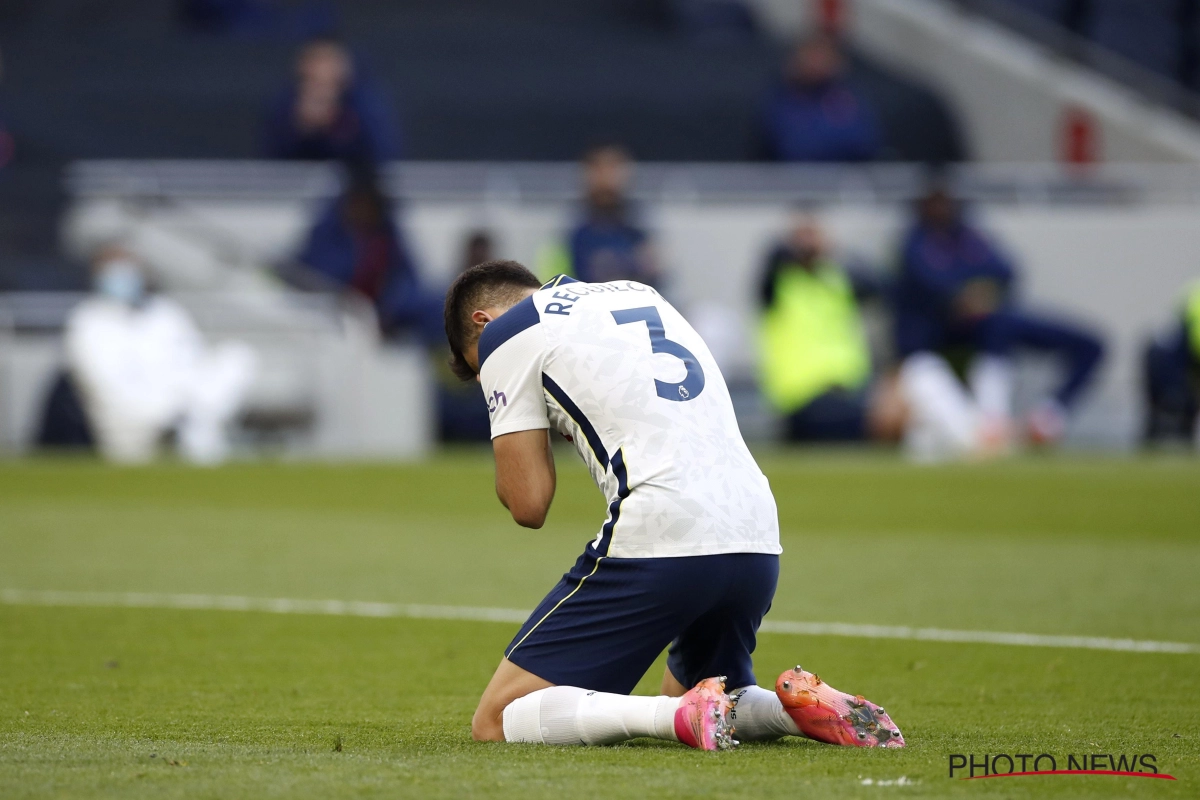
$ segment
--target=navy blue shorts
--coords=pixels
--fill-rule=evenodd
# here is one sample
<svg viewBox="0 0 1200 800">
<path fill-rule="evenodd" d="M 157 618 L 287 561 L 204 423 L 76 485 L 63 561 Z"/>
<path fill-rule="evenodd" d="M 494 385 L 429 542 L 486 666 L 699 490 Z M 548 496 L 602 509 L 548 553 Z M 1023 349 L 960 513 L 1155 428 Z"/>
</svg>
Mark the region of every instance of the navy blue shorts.
<svg viewBox="0 0 1200 800">
<path fill-rule="evenodd" d="M 726 675 L 730 689 L 755 683 L 751 659 L 760 622 L 771 606 L 778 578 L 778 555 L 745 553 L 646 559 L 601 558 L 590 545 L 576 563 L 532 613 L 504 654 L 511 662 L 554 684 L 628 695 L 665 647 L 670 646 L 668 667 L 679 682 L 688 687 L 709 676 Z"/>
</svg>

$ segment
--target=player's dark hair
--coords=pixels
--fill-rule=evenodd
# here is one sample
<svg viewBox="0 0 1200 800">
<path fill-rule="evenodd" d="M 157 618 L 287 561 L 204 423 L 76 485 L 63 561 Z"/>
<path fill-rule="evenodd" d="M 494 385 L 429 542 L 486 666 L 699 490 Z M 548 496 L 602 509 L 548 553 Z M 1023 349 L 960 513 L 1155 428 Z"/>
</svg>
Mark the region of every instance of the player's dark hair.
<svg viewBox="0 0 1200 800">
<path fill-rule="evenodd" d="M 473 379 L 476 374 L 464 357 L 464 352 L 476 339 L 475 328 L 469 317 L 476 310 L 513 303 L 529 288 L 538 289 L 542 284 L 535 275 L 520 263 L 508 260 L 492 260 L 470 267 L 458 276 L 448 289 L 444 309 L 445 330 L 451 351 L 450 366 L 454 373 L 464 381 Z"/>
</svg>

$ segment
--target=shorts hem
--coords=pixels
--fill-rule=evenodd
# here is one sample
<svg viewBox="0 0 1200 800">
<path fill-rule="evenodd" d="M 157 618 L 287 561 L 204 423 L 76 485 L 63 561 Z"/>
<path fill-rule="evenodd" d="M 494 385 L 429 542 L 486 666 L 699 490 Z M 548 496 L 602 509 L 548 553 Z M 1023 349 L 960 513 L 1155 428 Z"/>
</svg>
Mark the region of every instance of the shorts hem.
<svg viewBox="0 0 1200 800">
<path fill-rule="evenodd" d="M 644 551 L 639 548 L 622 547 L 619 542 L 613 542 L 610 546 L 606 557 L 612 559 L 641 559 L 693 557 L 740 554 L 773 555 L 781 555 L 784 549 L 779 545 L 767 546 L 760 543 L 749 543 L 745 542 L 723 545 L 718 549 L 706 549 L 701 553 L 689 548 L 679 548 L 665 549 L 655 548 L 651 551 Z"/>
</svg>

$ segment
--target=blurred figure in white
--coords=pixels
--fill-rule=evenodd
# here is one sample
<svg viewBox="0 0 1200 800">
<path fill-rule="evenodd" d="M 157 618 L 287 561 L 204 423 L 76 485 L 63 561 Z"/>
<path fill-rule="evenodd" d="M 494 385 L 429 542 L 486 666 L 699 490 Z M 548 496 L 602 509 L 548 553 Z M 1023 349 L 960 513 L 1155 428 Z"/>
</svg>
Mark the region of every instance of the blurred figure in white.
<svg viewBox="0 0 1200 800">
<path fill-rule="evenodd" d="M 984 460 L 1004 455 L 1010 451 L 1010 441 L 1004 429 L 994 425 L 960 381 L 947 360 L 939 354 L 922 352 L 908 356 L 901 364 L 898 375 L 902 395 L 905 399 L 908 415 L 903 437 L 903 444 L 907 456 L 916 462 L 931 463 L 953 460 Z"/>
<path fill-rule="evenodd" d="M 102 454 L 109 460 L 121 463 L 144 463 L 154 458 L 165 435 L 174 431 L 181 456 L 194 464 L 213 465 L 225 460 L 229 453 L 228 425 L 240 409 L 255 371 L 256 356 L 246 344 L 232 342 L 209 347 L 187 311 L 171 299 L 148 292 L 142 266 L 123 248 L 110 244 L 99 249 L 93 261 L 94 295 L 80 303 L 69 315 L 65 334 L 68 368 L 79 389 Z"/>
</svg>

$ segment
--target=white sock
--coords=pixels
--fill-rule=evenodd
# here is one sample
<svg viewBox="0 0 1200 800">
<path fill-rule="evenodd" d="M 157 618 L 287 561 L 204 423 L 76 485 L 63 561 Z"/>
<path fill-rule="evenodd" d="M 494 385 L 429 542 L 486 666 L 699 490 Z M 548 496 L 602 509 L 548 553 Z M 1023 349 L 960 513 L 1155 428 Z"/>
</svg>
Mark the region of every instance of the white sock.
<svg viewBox="0 0 1200 800">
<path fill-rule="evenodd" d="M 943 357 L 929 353 L 920 353 L 907 358 L 900 369 L 900 385 L 912 417 L 905 438 L 905 444 L 913 456 L 923 460 L 936 460 L 959 457 L 967 454 L 978 444 L 980 420 L 979 411 Z"/>
<path fill-rule="evenodd" d="M 772 740 L 791 735 L 802 735 L 795 723 L 787 713 L 775 692 L 752 684 L 729 693 L 736 701 L 731 717 L 735 727 L 735 738 L 741 741 L 759 741 Z"/>
<path fill-rule="evenodd" d="M 995 418 L 1008 419 L 1012 414 L 1013 372 L 1010 360 L 999 356 L 984 354 L 973 359 L 968 376 L 968 382 L 978 407 L 984 414 Z"/>
<path fill-rule="evenodd" d="M 503 711 L 503 728 L 506 741 L 559 745 L 596 745 L 611 744 L 639 737 L 647 737 L 675 741 L 674 718 L 681 698 L 664 697 L 639 697 L 589 691 L 575 687 L 550 687 L 527 695 L 510 703 Z"/>
</svg>

